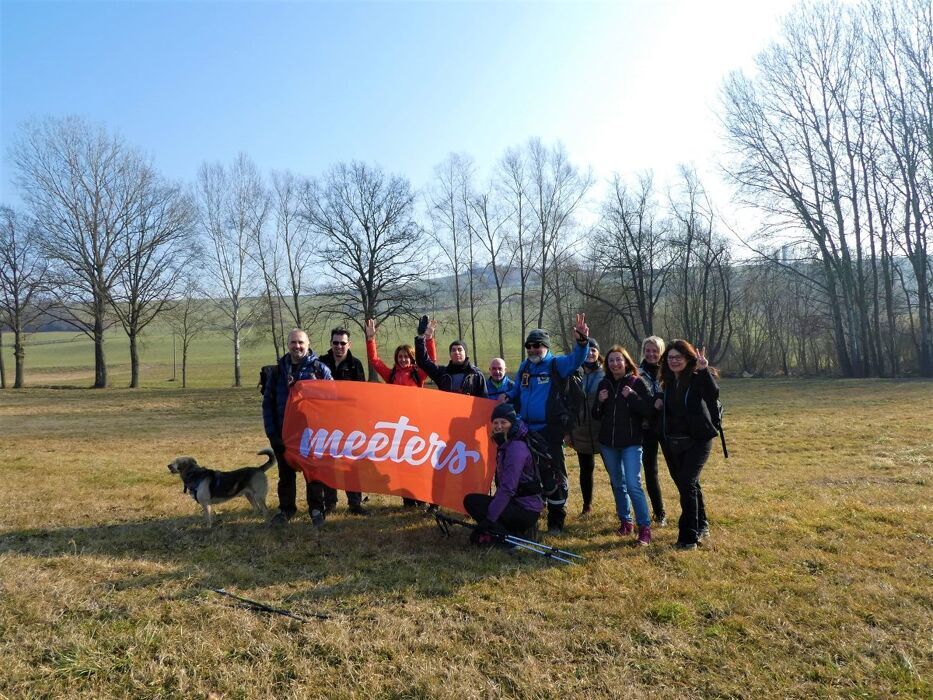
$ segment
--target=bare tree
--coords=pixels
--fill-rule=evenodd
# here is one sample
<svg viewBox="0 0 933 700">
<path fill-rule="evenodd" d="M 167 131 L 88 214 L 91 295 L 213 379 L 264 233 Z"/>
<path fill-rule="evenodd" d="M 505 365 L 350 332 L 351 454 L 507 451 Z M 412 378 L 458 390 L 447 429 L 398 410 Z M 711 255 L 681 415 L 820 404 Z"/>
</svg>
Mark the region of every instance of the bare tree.
<svg viewBox="0 0 933 700">
<path fill-rule="evenodd" d="M 305 327 L 305 317 L 302 306 L 302 296 L 308 292 L 316 245 L 307 219 L 300 215 L 302 183 L 291 171 L 272 172 L 273 213 L 277 238 L 281 243 L 284 257 L 285 281 L 279 280 L 279 294 L 285 302 L 285 306 L 289 313 L 292 325 L 299 328 Z"/>
<path fill-rule="evenodd" d="M 124 262 L 120 269 L 110 293 L 111 305 L 129 340 L 131 368 L 130 388 L 138 388 L 140 368 L 138 346 L 140 334 L 170 305 L 179 280 L 189 264 L 195 218 L 194 204 L 183 192 L 179 186 L 167 183 L 150 171 L 143 175 L 144 183 L 132 222 L 117 245 L 117 253 Z"/>
<path fill-rule="evenodd" d="M 499 204 L 492 190 L 473 196 L 468 203 L 473 216 L 468 219 L 471 227 L 471 236 L 476 239 L 488 258 L 487 270 L 491 271 L 496 293 L 496 316 L 499 353 L 500 358 L 505 356 L 503 307 L 505 300 L 504 289 L 507 278 L 512 268 L 515 252 L 507 247 L 506 226 L 510 219 L 509 215 Z M 474 336 L 472 347 L 476 348 L 476 341 Z"/>
<path fill-rule="evenodd" d="M 209 311 L 211 306 L 210 301 L 204 294 L 194 270 L 189 268 L 188 273 L 183 278 L 178 297 L 167 313 L 168 320 L 174 334 L 178 336 L 181 342 L 182 356 L 182 377 L 181 388 L 187 388 L 188 366 L 188 358 L 191 345 L 196 338 L 204 333 L 210 326 L 212 320 Z"/>
<path fill-rule="evenodd" d="M 44 307 L 42 295 L 48 291 L 48 263 L 39 253 L 39 232 L 35 222 L 26 218 L 15 210 L 5 206 L 0 208 L 0 330 L 7 325 L 13 332 L 15 370 L 13 388 L 24 387 L 25 341 L 26 329 L 43 314 Z M 2 378 L 2 388 L 6 388 L 6 374 Z"/>
<path fill-rule="evenodd" d="M 249 249 L 257 228 L 261 228 L 263 222 L 265 194 L 257 168 L 245 154 L 240 154 L 227 171 L 221 164 L 201 165 L 198 176 L 199 215 L 201 228 L 206 233 L 208 254 L 205 271 L 213 285 L 223 296 L 219 308 L 225 319 L 225 326 L 232 344 L 235 388 L 241 386 L 241 338 L 252 324 L 257 307 L 249 301 L 256 295 L 258 288 Z"/>
<path fill-rule="evenodd" d="M 51 262 L 52 290 L 58 302 L 56 315 L 90 336 L 95 346 L 95 389 L 107 386 L 107 372 L 104 351 L 104 332 L 113 321 L 107 316 L 111 291 L 126 263 L 119 253 L 119 245 L 132 223 L 145 179 L 142 175 L 148 168 L 142 157 L 117 137 L 78 118 L 49 119 L 25 126 L 12 151 L 17 171 L 16 181 L 38 224 L 43 240 L 42 249 Z"/>
<path fill-rule="evenodd" d="M 540 253 L 536 246 L 536 239 L 533 232 L 533 216 L 526 192 L 526 182 L 527 162 L 520 148 L 508 149 L 500 162 L 496 186 L 500 192 L 509 216 L 510 228 L 509 237 L 514 248 L 518 274 L 519 292 L 520 338 L 524 340 L 526 331 L 529 327 L 528 314 L 531 291 L 531 277 L 537 265 Z"/>
<path fill-rule="evenodd" d="M 423 304 L 424 284 L 423 233 L 413 217 L 414 194 L 408 181 L 359 162 L 335 165 L 322 179 L 310 181 L 304 193 L 302 211 L 312 229 L 320 238 L 319 255 L 334 277 L 321 294 L 323 312 L 351 321 L 363 330 L 366 319 L 373 318 L 380 322 L 392 316 L 416 316 Z"/>
</svg>

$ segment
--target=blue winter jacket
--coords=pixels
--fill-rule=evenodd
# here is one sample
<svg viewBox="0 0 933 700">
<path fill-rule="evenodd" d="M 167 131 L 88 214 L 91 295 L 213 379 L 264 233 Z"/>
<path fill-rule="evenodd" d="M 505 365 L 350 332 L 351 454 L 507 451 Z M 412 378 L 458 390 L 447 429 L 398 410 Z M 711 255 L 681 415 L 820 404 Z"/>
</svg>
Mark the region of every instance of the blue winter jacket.
<svg viewBox="0 0 933 700">
<path fill-rule="evenodd" d="M 500 395 L 507 394 L 512 390 L 514 383 L 512 379 L 506 375 L 497 387 L 494 381 L 491 377 L 486 379 L 487 396 L 491 399 L 498 400 Z"/>
<path fill-rule="evenodd" d="M 290 354 L 285 354 L 278 362 L 278 374 L 277 381 L 267 383 L 262 403 L 264 426 L 267 437 L 273 442 L 281 440 L 281 434 L 290 387 L 289 378 L 296 382 L 304 380 L 320 379 L 331 380 L 332 376 L 330 371 L 313 352 L 309 353 L 298 366 L 294 368 Z"/>
<path fill-rule="evenodd" d="M 582 366 L 588 354 L 589 344 L 577 342 L 573 353 L 555 356 L 549 351 L 538 364 L 531 363 L 526 357 L 519 367 L 514 379 L 515 385 L 507 395 L 509 401 L 514 404 L 518 401 L 518 413 L 531 430 L 538 432 L 544 430 L 547 425 L 547 403 L 550 391 L 551 371 L 552 363 L 560 377 L 566 377 Z"/>
</svg>

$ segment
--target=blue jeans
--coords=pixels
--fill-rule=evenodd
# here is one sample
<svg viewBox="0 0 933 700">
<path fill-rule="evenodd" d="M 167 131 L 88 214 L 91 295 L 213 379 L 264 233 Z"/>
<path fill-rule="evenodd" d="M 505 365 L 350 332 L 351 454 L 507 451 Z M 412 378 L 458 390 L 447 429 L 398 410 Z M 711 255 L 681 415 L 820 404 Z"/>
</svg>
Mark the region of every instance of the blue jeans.
<svg viewBox="0 0 933 700">
<path fill-rule="evenodd" d="M 641 484 L 641 468 L 642 446 L 638 445 L 621 448 L 616 448 L 600 445 L 600 451 L 611 482 L 618 516 L 621 522 L 631 522 L 630 503 L 635 512 L 636 523 L 642 527 L 651 525 L 647 500 Z"/>
</svg>

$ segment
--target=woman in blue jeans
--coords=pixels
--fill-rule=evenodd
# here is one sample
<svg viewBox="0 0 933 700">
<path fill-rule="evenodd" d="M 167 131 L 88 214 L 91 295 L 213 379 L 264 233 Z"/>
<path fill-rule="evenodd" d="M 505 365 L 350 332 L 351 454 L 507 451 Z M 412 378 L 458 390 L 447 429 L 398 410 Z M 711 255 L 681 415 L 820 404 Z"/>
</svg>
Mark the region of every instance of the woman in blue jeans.
<svg viewBox="0 0 933 700">
<path fill-rule="evenodd" d="M 616 534 L 628 537 L 635 529 L 631 521 L 630 504 L 634 509 L 637 526 L 637 544 L 645 546 L 651 543 L 650 517 L 647 500 L 641 484 L 641 467 L 643 428 L 643 420 L 653 414 L 652 397 L 648 386 L 640 376 L 637 366 L 623 346 L 614 345 L 606 355 L 606 376 L 600 383 L 592 410 L 593 417 L 601 420 L 599 440 L 601 454 L 611 482 L 620 524 Z"/>
</svg>

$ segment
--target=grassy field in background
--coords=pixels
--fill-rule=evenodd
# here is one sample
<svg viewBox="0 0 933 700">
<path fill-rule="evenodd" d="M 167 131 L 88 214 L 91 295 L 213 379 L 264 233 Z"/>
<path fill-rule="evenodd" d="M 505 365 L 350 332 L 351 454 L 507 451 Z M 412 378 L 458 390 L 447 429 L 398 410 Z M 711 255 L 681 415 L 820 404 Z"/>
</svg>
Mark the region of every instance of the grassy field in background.
<svg viewBox="0 0 933 700">
<path fill-rule="evenodd" d="M 725 462 L 718 447 L 702 478 L 713 530 L 709 545 L 695 552 L 674 551 L 675 529 L 657 529 L 655 544 L 643 550 L 617 538 L 608 480 L 598 468 L 594 514 L 580 519 L 578 491 L 572 490 L 567 534 L 551 541 L 586 556 L 584 565 L 559 566 L 527 554 L 470 549 L 462 531 L 445 540 L 426 517 L 399 509 L 397 499 L 372 496 L 373 518 L 357 520 L 339 511 L 317 532 L 305 514 L 282 531 L 272 530 L 249 512 L 242 498 L 219 507 L 219 524 L 206 531 L 197 507 L 164 465 L 178 454 L 193 454 L 206 464 L 230 468 L 259 462 L 253 453 L 265 444 L 255 389 L 34 389 L 0 392 L 0 477 L 6 491 L 0 527 L 0 697 L 346 697 L 379 698 L 605 697 L 711 698 L 932 697 L 933 543 L 933 383 L 918 381 L 813 381 L 725 380 L 722 385 L 731 458 Z M 305 624 L 240 608 L 209 590 L 215 586 L 300 613 L 326 613 L 328 619 Z M 679 513 L 672 482 L 661 482 L 671 514 Z"/>
</svg>

